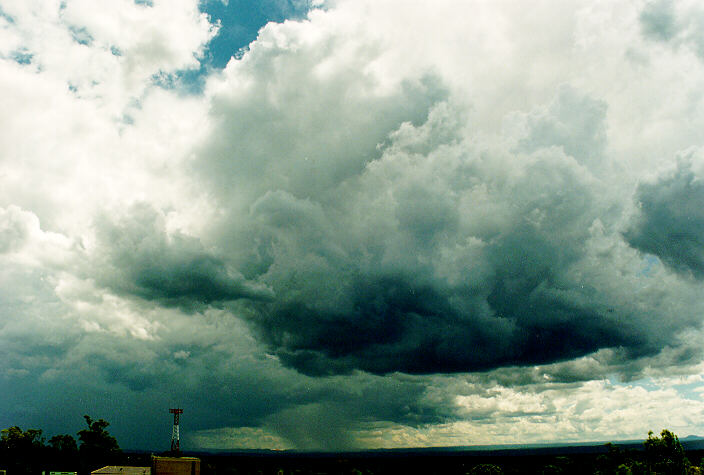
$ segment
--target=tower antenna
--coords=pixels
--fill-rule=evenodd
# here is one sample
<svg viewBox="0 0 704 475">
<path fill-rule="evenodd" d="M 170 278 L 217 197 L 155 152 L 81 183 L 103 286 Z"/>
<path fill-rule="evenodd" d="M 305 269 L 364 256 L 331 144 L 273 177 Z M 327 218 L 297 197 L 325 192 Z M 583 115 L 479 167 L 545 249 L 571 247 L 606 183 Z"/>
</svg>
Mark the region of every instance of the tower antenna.
<svg viewBox="0 0 704 475">
<path fill-rule="evenodd" d="M 171 452 L 176 453 L 176 454 L 180 453 L 179 428 L 179 415 L 183 413 L 183 409 L 179 408 L 172 408 L 168 411 L 174 415 L 174 421 L 172 434 L 171 445 Z"/>
</svg>

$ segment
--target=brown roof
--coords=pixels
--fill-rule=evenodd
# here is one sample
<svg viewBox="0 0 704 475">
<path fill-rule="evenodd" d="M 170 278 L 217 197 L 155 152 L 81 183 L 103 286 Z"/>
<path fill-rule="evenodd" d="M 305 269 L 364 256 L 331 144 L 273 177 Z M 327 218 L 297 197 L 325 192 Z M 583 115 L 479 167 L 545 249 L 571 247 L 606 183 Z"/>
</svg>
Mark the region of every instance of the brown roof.
<svg viewBox="0 0 704 475">
<path fill-rule="evenodd" d="M 151 468 L 149 467 L 118 466 L 107 466 L 91 472 L 91 474 L 109 474 L 132 475 L 151 475 Z"/>
</svg>

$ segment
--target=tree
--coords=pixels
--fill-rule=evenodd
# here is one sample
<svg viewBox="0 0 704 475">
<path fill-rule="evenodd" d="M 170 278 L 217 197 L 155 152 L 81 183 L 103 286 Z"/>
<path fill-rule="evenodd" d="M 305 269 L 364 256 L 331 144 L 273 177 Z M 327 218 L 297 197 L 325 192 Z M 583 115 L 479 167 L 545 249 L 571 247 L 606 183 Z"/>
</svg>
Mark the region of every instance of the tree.
<svg viewBox="0 0 704 475">
<path fill-rule="evenodd" d="M 480 464 L 473 467 L 469 473 L 471 475 L 502 475 L 503 473 L 502 469 L 498 466 L 491 464 Z"/>
<path fill-rule="evenodd" d="M 49 444 L 51 448 L 58 452 L 72 453 L 78 451 L 76 440 L 70 435 L 55 435 L 49 440 Z"/>
<path fill-rule="evenodd" d="M 620 468 L 621 473 L 625 473 L 621 467 L 628 466 L 630 461 L 627 457 L 625 452 L 618 446 L 612 443 L 608 443 L 604 446 L 608 449 L 606 453 L 598 456 L 596 462 L 597 469 L 595 473 L 598 475 L 604 475 L 608 474 L 619 473 Z"/>
<path fill-rule="evenodd" d="M 549 464 L 544 467 L 543 466 L 542 473 L 544 475 L 556 475 L 565 473 L 561 468 L 557 466 L 552 464 Z"/>
<path fill-rule="evenodd" d="M 35 429 L 29 429 L 23 432 L 19 426 L 13 426 L 0 432 L 0 440 L 2 443 L 3 447 L 9 450 L 22 451 L 36 449 L 44 447 L 44 440 L 41 436 L 43 430 Z"/>
<path fill-rule="evenodd" d="M 78 432 L 78 437 L 81 443 L 79 450 L 81 458 L 87 466 L 91 469 L 106 465 L 116 465 L 122 458 L 122 451 L 119 446 L 116 439 L 105 430 L 109 423 L 103 419 L 93 420 L 89 415 L 84 415 L 88 428 Z"/>
<path fill-rule="evenodd" d="M 675 475 L 686 474 L 690 464 L 685 455 L 684 450 L 677 436 L 667 429 L 662 429 L 660 437 L 654 436 L 653 432 L 649 430 L 648 437 L 644 442 L 646 460 L 649 471 L 671 475 Z"/>
<path fill-rule="evenodd" d="M 7 468 L 16 473 L 31 473 L 39 471 L 41 462 L 44 458 L 45 446 L 42 436 L 42 431 L 38 429 L 29 429 L 23 432 L 19 426 L 13 426 L 0 432 L 0 458 L 7 464 Z"/>
<path fill-rule="evenodd" d="M 78 458 L 78 449 L 76 441 L 71 435 L 54 435 L 49 441 L 50 453 L 51 451 L 50 457 L 55 468 L 66 471 L 75 466 L 75 462 Z"/>
</svg>

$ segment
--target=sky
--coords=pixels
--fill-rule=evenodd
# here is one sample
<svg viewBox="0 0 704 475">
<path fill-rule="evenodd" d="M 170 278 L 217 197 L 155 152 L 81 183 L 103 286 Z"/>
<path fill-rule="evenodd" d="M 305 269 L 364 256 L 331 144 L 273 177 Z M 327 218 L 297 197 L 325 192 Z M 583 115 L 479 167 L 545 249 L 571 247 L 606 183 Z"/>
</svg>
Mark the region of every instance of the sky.
<svg viewBox="0 0 704 475">
<path fill-rule="evenodd" d="M 0 0 L 0 427 L 41 428 L 47 437 L 82 430 L 83 414 L 106 419 L 123 449 L 167 450 L 171 443 L 171 407 L 181 407 L 181 446 L 186 450 L 254 448 L 328 450 L 645 439 L 649 430 L 704 435 L 704 137 L 704 7 L 697 1 L 262 0 Z"/>
</svg>

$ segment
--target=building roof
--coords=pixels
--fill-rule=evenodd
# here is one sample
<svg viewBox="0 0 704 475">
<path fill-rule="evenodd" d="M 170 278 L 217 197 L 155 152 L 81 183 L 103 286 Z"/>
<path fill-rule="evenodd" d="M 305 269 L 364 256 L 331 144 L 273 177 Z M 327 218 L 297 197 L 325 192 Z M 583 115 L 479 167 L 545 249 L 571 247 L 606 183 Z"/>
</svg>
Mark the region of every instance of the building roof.
<svg viewBox="0 0 704 475">
<path fill-rule="evenodd" d="M 196 457 L 182 457 L 162 456 L 158 456 L 152 455 L 152 459 L 156 460 L 165 461 L 200 461 L 200 459 Z"/>
<path fill-rule="evenodd" d="M 144 467 L 122 466 L 106 466 L 91 472 L 91 474 L 109 474 L 132 475 L 151 475 L 151 467 Z"/>
</svg>

